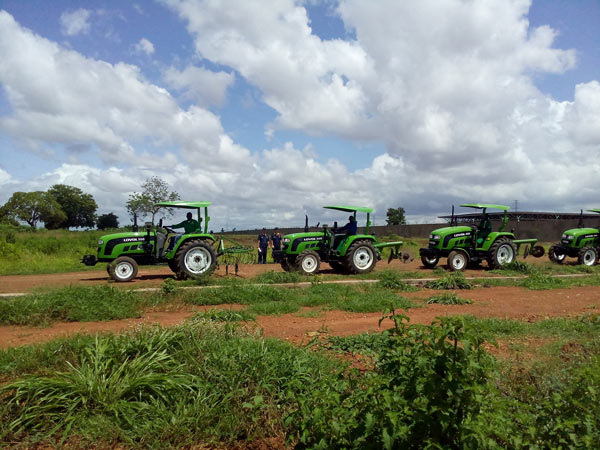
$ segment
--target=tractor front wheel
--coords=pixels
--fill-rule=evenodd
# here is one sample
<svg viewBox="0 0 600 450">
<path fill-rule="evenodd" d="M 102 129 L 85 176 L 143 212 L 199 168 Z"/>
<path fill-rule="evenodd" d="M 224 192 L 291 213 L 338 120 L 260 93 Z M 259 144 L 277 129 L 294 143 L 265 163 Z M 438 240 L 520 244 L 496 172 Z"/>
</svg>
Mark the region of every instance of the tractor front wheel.
<svg viewBox="0 0 600 450">
<path fill-rule="evenodd" d="M 421 260 L 424 267 L 430 269 L 434 268 L 438 263 L 439 261 L 439 257 L 437 256 L 433 256 L 429 257 L 425 256 L 421 256 Z"/>
<path fill-rule="evenodd" d="M 129 257 L 125 256 L 121 256 L 111 262 L 108 266 L 108 272 L 110 276 L 114 281 L 119 282 L 127 282 L 133 279 L 137 275 L 138 271 L 138 265 L 135 260 Z"/>
<path fill-rule="evenodd" d="M 515 259 L 516 253 L 516 247 L 512 240 L 505 238 L 499 238 L 491 247 L 489 251 L 489 256 L 488 263 L 491 268 L 498 269 L 505 265 L 512 263 Z"/>
<path fill-rule="evenodd" d="M 466 269 L 469 259 L 466 253 L 462 251 L 452 251 L 448 256 L 447 260 L 448 262 L 448 266 L 451 271 L 462 271 Z"/>
<path fill-rule="evenodd" d="M 560 248 L 554 245 L 552 246 L 551 246 L 548 253 L 549 259 L 553 262 L 560 264 L 564 262 L 566 255 L 566 254 L 558 249 Z"/>
<path fill-rule="evenodd" d="M 584 247 L 579 251 L 578 256 L 578 263 L 584 265 L 588 266 L 592 266 L 597 263 L 598 257 L 596 250 L 592 247 Z"/>
<path fill-rule="evenodd" d="M 315 251 L 309 250 L 305 250 L 299 254 L 296 260 L 296 266 L 299 271 L 307 275 L 311 275 L 317 273 L 319 269 L 320 265 L 320 259 L 319 255 Z"/>
<path fill-rule="evenodd" d="M 281 262 L 280 262 L 282 269 L 286 272 L 291 272 L 295 270 L 295 261 L 293 260 L 288 259 L 286 256 L 282 256 Z"/>
<path fill-rule="evenodd" d="M 377 252 L 371 241 L 357 241 L 350 246 L 344 258 L 344 265 L 349 272 L 354 274 L 367 273 L 371 271 L 375 268 L 377 260 Z"/>
<path fill-rule="evenodd" d="M 183 244 L 178 250 L 175 256 L 176 266 L 178 270 L 178 276 L 181 278 L 197 278 L 210 275 L 216 269 L 217 258 L 213 248 L 207 242 L 195 240 Z"/>
</svg>

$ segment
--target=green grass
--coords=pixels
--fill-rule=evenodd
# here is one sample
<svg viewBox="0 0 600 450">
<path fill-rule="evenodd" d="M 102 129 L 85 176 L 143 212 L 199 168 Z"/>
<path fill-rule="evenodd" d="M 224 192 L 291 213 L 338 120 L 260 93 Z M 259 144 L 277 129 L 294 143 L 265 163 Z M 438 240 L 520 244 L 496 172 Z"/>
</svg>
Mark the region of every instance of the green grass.
<svg viewBox="0 0 600 450">
<path fill-rule="evenodd" d="M 432 304 L 455 305 L 461 305 L 474 303 L 471 300 L 459 297 L 455 292 L 446 292 L 441 294 L 429 297 L 426 301 L 427 304 Z"/>
<path fill-rule="evenodd" d="M 195 314 L 191 320 L 207 320 L 219 322 L 230 322 L 247 321 L 251 321 L 255 320 L 255 315 L 247 310 L 239 310 L 239 311 L 219 309 L 209 309 L 211 310 L 200 312 Z"/>
<path fill-rule="evenodd" d="M 447 290 L 462 289 L 471 289 L 472 285 L 464 276 L 462 272 L 449 272 L 444 274 L 441 278 L 434 280 L 428 281 L 425 283 L 425 287 L 431 289 Z"/>
<path fill-rule="evenodd" d="M 144 308 L 161 303 L 166 300 L 160 295 L 145 295 L 127 290 L 104 285 L 87 287 L 73 286 L 7 299 L 0 302 L 0 324 L 9 325 L 29 325 L 44 326 L 56 321 L 78 322 L 113 320 L 140 316 Z"/>
</svg>

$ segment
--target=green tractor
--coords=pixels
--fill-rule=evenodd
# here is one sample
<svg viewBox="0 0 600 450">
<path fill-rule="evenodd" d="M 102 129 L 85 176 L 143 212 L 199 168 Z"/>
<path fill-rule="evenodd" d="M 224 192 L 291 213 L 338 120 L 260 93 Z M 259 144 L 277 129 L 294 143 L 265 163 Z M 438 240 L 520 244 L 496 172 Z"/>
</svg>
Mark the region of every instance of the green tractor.
<svg viewBox="0 0 600 450">
<path fill-rule="evenodd" d="M 598 256 L 600 252 L 600 230 L 597 228 L 588 228 L 584 227 L 582 218 L 583 212 L 582 210 L 579 225 L 577 228 L 567 230 L 562 234 L 561 241 L 551 246 L 548 255 L 550 260 L 556 263 L 562 264 L 567 256 L 577 258 L 578 264 L 592 266 L 598 263 Z M 600 213 L 600 209 L 591 209 L 590 212 Z"/>
<path fill-rule="evenodd" d="M 81 262 L 88 266 L 93 266 L 98 262 L 107 262 L 107 272 L 112 279 L 118 282 L 126 282 L 136 277 L 139 265 L 148 265 L 167 264 L 179 279 L 196 278 L 212 274 L 217 265 L 217 256 L 238 249 L 225 249 L 222 240 L 217 241 L 213 235 L 207 232 L 210 219 L 208 215 L 208 207 L 212 202 L 205 202 L 167 201 L 155 204 L 159 207 L 188 209 L 197 212 L 197 220 L 199 228 L 195 231 L 178 236 L 174 230 L 163 224 L 161 219 L 156 228 L 151 221 L 145 224 L 145 231 L 137 232 L 137 224 L 134 224 L 134 231 L 103 235 L 98 242 L 97 255 L 85 255 Z M 202 222 L 201 212 L 204 208 L 204 230 L 199 227 Z"/>
<path fill-rule="evenodd" d="M 305 274 L 316 274 L 319 270 L 321 262 L 327 262 L 335 272 L 357 274 L 370 272 L 375 268 L 377 261 L 381 259 L 381 249 L 390 247 L 390 256 L 388 262 L 393 258 L 397 258 L 407 262 L 412 259 L 409 253 L 398 250 L 404 244 L 400 241 L 385 243 L 379 243 L 376 237 L 369 234 L 371 208 L 347 206 L 327 206 L 323 208 L 351 213 L 355 223 L 358 211 L 367 214 L 364 234 L 338 233 L 337 221 L 331 229 L 324 224 L 321 231 L 305 232 L 289 234 L 284 236 L 282 250 L 274 255 L 274 259 L 279 260 L 284 271 L 298 271 Z"/>
<path fill-rule="evenodd" d="M 544 250 L 543 246 L 535 245 L 538 239 L 528 239 L 516 240 L 513 232 L 503 231 L 508 221 L 509 206 L 484 204 L 463 204 L 459 206 L 482 210 L 479 226 L 459 226 L 455 224 L 454 215 L 450 226 L 433 230 L 429 237 L 429 244 L 427 248 L 421 248 L 419 252 L 423 265 L 427 268 L 434 268 L 442 257 L 447 257 L 447 263 L 450 270 L 455 271 L 461 271 L 466 269 L 468 265 L 477 266 L 485 260 L 490 268 L 499 268 L 514 261 L 521 245 L 526 245 L 524 253 L 539 257 L 543 256 Z M 493 231 L 491 221 L 486 212 L 490 208 L 504 211 L 501 225 L 497 231 Z M 530 253 L 528 250 L 528 245 L 532 245 Z"/>
</svg>

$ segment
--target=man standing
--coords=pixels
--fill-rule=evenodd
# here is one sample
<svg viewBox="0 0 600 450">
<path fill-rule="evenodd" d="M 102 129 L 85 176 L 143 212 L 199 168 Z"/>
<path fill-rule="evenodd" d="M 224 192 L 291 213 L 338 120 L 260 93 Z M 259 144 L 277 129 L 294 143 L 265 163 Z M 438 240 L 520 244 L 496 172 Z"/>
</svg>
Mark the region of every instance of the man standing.
<svg viewBox="0 0 600 450">
<path fill-rule="evenodd" d="M 267 252 L 269 244 L 269 238 L 266 231 L 266 228 L 263 228 L 261 234 L 258 235 L 258 264 L 266 264 L 266 260 Z"/>
<path fill-rule="evenodd" d="M 271 237 L 272 247 L 272 251 L 273 261 L 276 263 L 280 262 L 281 254 L 281 247 L 282 237 L 280 233 L 278 228 L 276 227 L 274 230 L 274 232 Z"/>
</svg>

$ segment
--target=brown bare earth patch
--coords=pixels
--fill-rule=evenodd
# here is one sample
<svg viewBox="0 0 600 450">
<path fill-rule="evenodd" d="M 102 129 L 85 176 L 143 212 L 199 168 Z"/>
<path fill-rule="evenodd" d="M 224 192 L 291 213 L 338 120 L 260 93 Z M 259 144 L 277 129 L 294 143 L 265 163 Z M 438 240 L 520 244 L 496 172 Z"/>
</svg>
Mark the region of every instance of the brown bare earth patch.
<svg viewBox="0 0 600 450">
<path fill-rule="evenodd" d="M 460 314 L 520 320 L 533 322 L 552 317 L 574 317 L 600 308 L 600 292 L 597 287 L 584 287 L 539 291 L 535 291 L 514 287 L 494 287 L 460 291 L 460 296 L 472 300 L 473 304 L 452 306 L 435 304 L 398 312 L 407 313 L 412 323 L 430 324 L 436 317 Z M 278 338 L 297 343 L 308 342 L 317 335 L 337 335 L 342 336 L 367 332 L 377 332 L 392 325 L 391 321 L 384 321 L 379 328 L 380 313 L 353 313 L 341 311 L 323 311 L 316 317 L 305 317 L 300 313 L 285 314 L 280 316 L 259 316 L 253 326 L 258 327 L 264 336 Z M 98 333 L 109 332 L 118 333 L 149 325 L 173 326 L 189 318 L 197 311 L 216 307 L 187 307 L 173 311 L 148 311 L 140 318 L 101 322 L 69 323 L 58 323 L 46 328 L 39 328 L 24 326 L 0 326 L 0 348 L 4 348 L 47 341 L 56 337 L 62 337 L 79 333 Z M 424 289 L 417 292 L 403 294 L 419 303 L 439 291 Z M 239 305 L 227 305 L 222 308 L 240 308 Z"/>
</svg>

